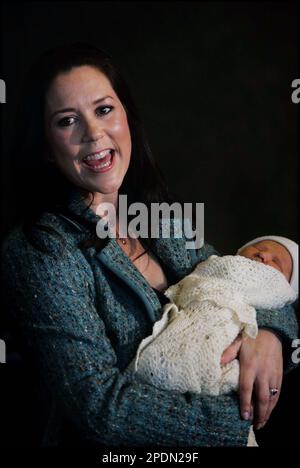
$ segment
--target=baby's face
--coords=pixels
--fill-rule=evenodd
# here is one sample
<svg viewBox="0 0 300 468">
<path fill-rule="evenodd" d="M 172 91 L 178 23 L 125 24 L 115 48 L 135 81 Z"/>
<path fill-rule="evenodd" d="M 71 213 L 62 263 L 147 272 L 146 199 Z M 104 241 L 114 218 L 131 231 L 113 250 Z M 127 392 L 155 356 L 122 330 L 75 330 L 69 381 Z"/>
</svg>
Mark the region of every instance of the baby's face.
<svg viewBox="0 0 300 468">
<path fill-rule="evenodd" d="M 284 246 L 277 242 L 269 240 L 265 240 L 246 247 L 239 252 L 239 255 L 243 256 L 256 261 L 261 262 L 265 264 L 275 268 L 284 274 L 284 275 L 289 282 L 291 277 L 293 266 L 293 264 L 291 256 L 287 249 Z"/>
</svg>

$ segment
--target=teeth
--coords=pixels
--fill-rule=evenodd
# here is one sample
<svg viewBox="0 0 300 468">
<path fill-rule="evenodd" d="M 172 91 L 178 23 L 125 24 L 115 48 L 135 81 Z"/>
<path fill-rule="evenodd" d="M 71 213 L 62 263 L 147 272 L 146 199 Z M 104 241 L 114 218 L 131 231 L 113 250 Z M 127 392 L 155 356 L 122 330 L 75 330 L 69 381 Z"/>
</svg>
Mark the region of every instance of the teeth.
<svg viewBox="0 0 300 468">
<path fill-rule="evenodd" d="M 88 161 L 95 160 L 100 160 L 107 156 L 107 155 L 112 153 L 112 150 L 110 149 L 106 150 L 105 150 L 99 153 L 94 154 L 92 155 L 88 155 L 87 157 L 83 158 Z"/>
<path fill-rule="evenodd" d="M 108 162 L 98 165 L 94 166 L 94 169 L 98 169 L 106 167 L 108 167 L 111 163 L 109 160 Z"/>
</svg>

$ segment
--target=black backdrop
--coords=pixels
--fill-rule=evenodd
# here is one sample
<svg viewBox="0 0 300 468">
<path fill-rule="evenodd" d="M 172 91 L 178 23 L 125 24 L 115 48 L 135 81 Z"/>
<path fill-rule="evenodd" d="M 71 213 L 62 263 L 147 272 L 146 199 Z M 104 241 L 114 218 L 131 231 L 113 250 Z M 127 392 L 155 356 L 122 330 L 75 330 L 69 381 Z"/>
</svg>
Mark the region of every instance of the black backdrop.
<svg viewBox="0 0 300 468">
<path fill-rule="evenodd" d="M 298 9 L 296 3 L 280 2 L 126 2 L 9 2 L 2 7 L 2 75 L 7 87 L 7 103 L 1 107 L 3 144 L 2 173 L 2 233 L 6 233 L 10 224 L 11 212 L 20 209 L 14 197 L 13 177 L 5 152 L 14 122 L 14 108 L 20 84 L 31 61 L 47 48 L 71 40 L 84 40 L 100 46 L 114 57 L 128 80 L 141 112 L 152 149 L 172 189 L 188 202 L 205 202 L 205 239 L 223 253 L 232 253 L 242 242 L 266 233 L 280 234 L 298 240 L 297 206 L 298 139 L 297 130 L 297 106 L 291 102 L 291 82 L 298 77 Z"/>
<path fill-rule="evenodd" d="M 82 40 L 96 45 L 109 52 L 120 66 L 135 96 L 144 121 L 150 144 L 171 188 L 185 201 L 205 202 L 205 239 L 223 253 L 231 253 L 244 242 L 258 235 L 274 233 L 298 239 L 298 108 L 291 100 L 291 82 L 299 76 L 298 7 L 296 2 L 124 2 L 9 2 L 2 4 L 1 27 L 1 78 L 5 80 L 7 88 L 7 104 L 1 104 L 1 237 L 5 236 L 11 225 L 14 213 L 21 209 L 21 201 L 14 198 L 14 178 L 7 153 L 14 123 L 15 109 L 20 84 L 33 59 L 47 48 L 66 42 Z"/>
</svg>

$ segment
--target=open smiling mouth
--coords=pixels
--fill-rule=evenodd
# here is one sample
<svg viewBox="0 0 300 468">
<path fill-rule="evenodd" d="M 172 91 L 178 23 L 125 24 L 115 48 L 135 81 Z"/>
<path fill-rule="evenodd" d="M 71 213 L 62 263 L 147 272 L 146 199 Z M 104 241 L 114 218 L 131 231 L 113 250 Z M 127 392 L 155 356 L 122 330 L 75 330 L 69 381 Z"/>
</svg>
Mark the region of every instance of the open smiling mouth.
<svg viewBox="0 0 300 468">
<path fill-rule="evenodd" d="M 115 155 L 115 149 L 107 149 L 97 153 L 90 154 L 84 158 L 82 160 L 83 165 L 91 171 L 99 173 L 105 172 L 109 170 L 113 167 L 114 163 Z"/>
</svg>

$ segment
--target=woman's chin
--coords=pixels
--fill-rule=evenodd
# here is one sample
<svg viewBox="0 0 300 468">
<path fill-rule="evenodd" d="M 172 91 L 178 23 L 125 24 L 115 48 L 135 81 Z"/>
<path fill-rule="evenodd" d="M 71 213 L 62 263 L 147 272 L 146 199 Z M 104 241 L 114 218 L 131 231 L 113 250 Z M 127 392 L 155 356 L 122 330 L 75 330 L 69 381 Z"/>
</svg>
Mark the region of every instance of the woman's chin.
<svg viewBox="0 0 300 468">
<path fill-rule="evenodd" d="M 101 184 L 97 185 L 96 188 L 95 192 L 96 191 L 103 194 L 108 194 L 106 195 L 112 194 L 118 191 L 120 187 L 121 184 L 116 182 L 117 183 Z"/>
<path fill-rule="evenodd" d="M 96 192 L 106 194 L 111 194 L 117 191 L 120 187 L 121 183 L 118 178 L 114 177 L 107 178 L 107 180 L 105 180 L 100 176 L 87 177 L 86 174 L 80 174 L 80 176 L 76 183 L 86 190 L 90 192 Z"/>
<path fill-rule="evenodd" d="M 111 195 L 116 193 L 119 189 L 121 185 L 122 184 L 117 183 L 113 183 L 111 184 L 100 184 L 98 185 L 96 184 L 90 187 L 90 191 L 92 192 L 101 194 L 106 195 Z"/>
</svg>

